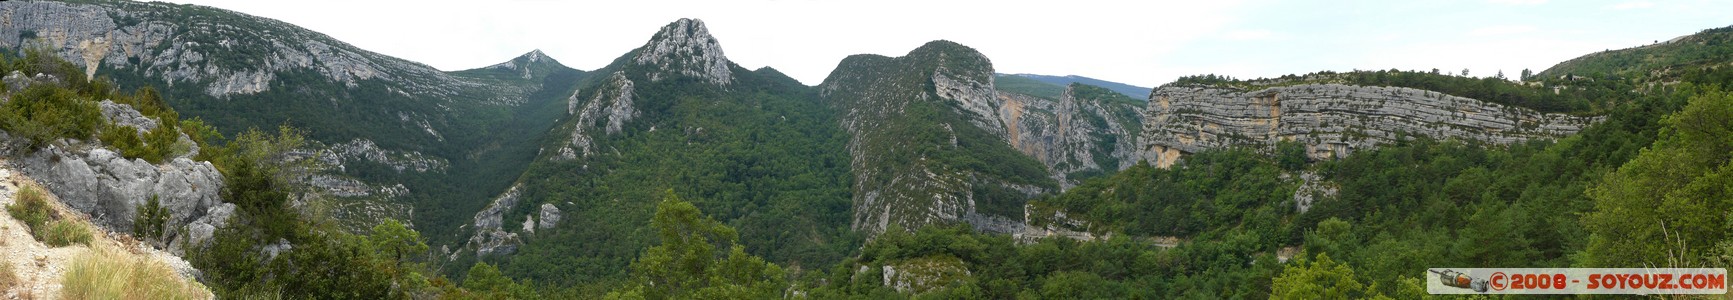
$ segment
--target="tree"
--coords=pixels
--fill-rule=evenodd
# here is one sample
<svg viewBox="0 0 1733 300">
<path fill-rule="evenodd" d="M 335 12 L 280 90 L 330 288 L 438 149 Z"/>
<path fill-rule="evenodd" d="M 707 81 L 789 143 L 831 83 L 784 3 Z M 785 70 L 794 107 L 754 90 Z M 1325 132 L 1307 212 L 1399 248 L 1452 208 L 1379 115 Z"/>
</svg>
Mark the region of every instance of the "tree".
<svg viewBox="0 0 1733 300">
<path fill-rule="evenodd" d="M 1519 79 L 1520 80 L 1526 81 L 1530 79 L 1533 75 L 1532 71 L 1526 68 L 1521 71 Z"/>
<path fill-rule="evenodd" d="M 606 297 L 616 299 L 767 298 L 780 297 L 780 291 L 787 285 L 781 268 L 744 252 L 744 247 L 736 244 L 735 230 L 703 215 L 694 205 L 681 199 L 668 189 L 652 220 L 652 224 L 661 240 L 661 244 L 648 249 L 631 265 L 632 283 L 627 287 L 609 293 Z M 717 249 L 728 249 L 725 253 Z"/>
<path fill-rule="evenodd" d="M 456 298 L 483 299 L 535 299 L 540 298 L 532 288 L 518 283 L 503 275 L 497 267 L 480 261 L 471 267 L 465 275 L 465 279 L 461 286 L 468 294 Z"/>
<path fill-rule="evenodd" d="M 1663 119 L 1664 126 L 1657 141 L 1587 192 L 1596 207 L 1582 221 L 1591 235 L 1585 253 L 1591 267 L 1701 267 L 1712 253 L 1704 252 L 1727 240 L 1728 211 L 1733 209 L 1733 152 L 1733 94 L 1712 88 L 1691 98 L 1684 109 Z"/>
<path fill-rule="evenodd" d="M 387 255 L 395 259 L 397 266 L 401 266 L 406 257 L 411 258 L 426 252 L 429 248 L 418 232 L 407 228 L 397 220 L 389 218 L 372 228 L 372 233 L 369 237 L 369 241 L 373 244 L 375 250 L 382 254 Z"/>
<path fill-rule="evenodd" d="M 1468 77 L 1470 73 L 1470 71 L 1468 68 L 1464 68 L 1460 73 L 1462 77 Z"/>
<path fill-rule="evenodd" d="M 1387 298 L 1374 292 L 1374 288 L 1358 281 L 1353 271 L 1348 265 L 1334 261 L 1326 254 L 1320 253 L 1311 261 L 1302 261 L 1286 266 L 1280 275 L 1273 280 L 1271 299 L 1350 299 Z"/>
</svg>

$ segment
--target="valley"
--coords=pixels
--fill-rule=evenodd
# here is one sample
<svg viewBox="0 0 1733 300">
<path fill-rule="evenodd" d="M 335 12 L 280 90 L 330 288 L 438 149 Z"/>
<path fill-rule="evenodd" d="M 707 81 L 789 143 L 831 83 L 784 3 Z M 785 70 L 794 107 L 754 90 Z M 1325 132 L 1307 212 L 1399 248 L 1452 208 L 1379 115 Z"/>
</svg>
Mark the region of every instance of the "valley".
<svg viewBox="0 0 1733 300">
<path fill-rule="evenodd" d="M 1323 71 L 1258 79 L 1190 75 L 1149 88 L 1086 77 L 1002 73 L 982 50 L 944 39 L 911 46 L 901 55 L 858 54 L 842 58 L 820 84 L 808 85 L 772 67 L 748 69 L 725 55 L 725 43 L 701 19 L 677 18 L 601 68 L 576 70 L 537 49 L 487 67 L 450 71 L 370 51 L 293 24 L 205 5 L 99 0 L 0 2 L 0 145 L 7 169 L 39 185 L 102 236 L 119 235 L 188 264 L 177 276 L 220 298 L 1030 298 L 1416 298 L 1426 295 L 1426 277 L 1413 266 L 1590 267 L 1728 266 L 1727 170 L 1733 111 L 1730 30 L 1718 27 L 1653 45 L 1589 54 L 1519 79 L 1396 70 Z M 17 292 L 58 294 L 29 278 Z M 1642 242 L 1676 238 L 1678 246 Z"/>
</svg>

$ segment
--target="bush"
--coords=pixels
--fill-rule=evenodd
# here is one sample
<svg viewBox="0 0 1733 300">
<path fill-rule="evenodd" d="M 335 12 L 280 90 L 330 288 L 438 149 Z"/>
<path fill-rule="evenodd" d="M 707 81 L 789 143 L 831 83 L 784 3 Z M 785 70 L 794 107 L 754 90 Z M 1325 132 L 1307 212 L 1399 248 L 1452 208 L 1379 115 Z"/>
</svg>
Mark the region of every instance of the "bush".
<svg viewBox="0 0 1733 300">
<path fill-rule="evenodd" d="M 57 220 L 50 223 L 45 230 L 38 230 L 37 239 L 53 247 L 60 247 L 75 244 L 83 244 L 88 245 L 92 238 L 92 233 L 90 228 L 84 225 L 71 220 Z"/>
<path fill-rule="evenodd" d="M 62 138 L 84 139 L 94 135 L 104 121 L 97 104 L 70 90 L 49 85 L 32 85 L 20 93 L 14 94 L 10 100 L 0 107 L 0 128 L 12 133 L 29 139 L 33 146 Z"/>
<path fill-rule="evenodd" d="M 133 227 L 133 233 L 134 237 L 141 240 L 153 239 L 160 239 L 163 235 L 165 230 L 166 222 L 169 216 L 167 209 L 161 206 L 158 195 L 154 195 L 144 204 L 138 205 L 135 211 L 135 223 Z"/>
<path fill-rule="evenodd" d="M 24 186 L 17 193 L 15 201 L 13 204 L 7 206 L 7 210 L 12 217 L 22 222 L 33 230 L 40 227 L 48 221 L 54 216 L 45 196 L 39 189 L 29 186 Z"/>
<path fill-rule="evenodd" d="M 72 299 L 209 299 L 211 294 L 199 283 L 181 278 L 178 273 L 166 265 L 142 255 L 133 255 L 120 250 L 107 247 L 96 247 L 74 257 L 70 266 L 62 278 L 61 298 Z"/>
<path fill-rule="evenodd" d="M 75 243 L 82 244 L 88 244 L 91 238 L 91 231 L 88 227 L 70 220 L 63 220 L 49 205 L 46 195 L 36 187 L 23 186 L 17 194 L 16 202 L 7 207 L 8 212 L 16 219 L 20 220 L 28 226 L 34 238 L 53 247 L 60 247 Z"/>
</svg>

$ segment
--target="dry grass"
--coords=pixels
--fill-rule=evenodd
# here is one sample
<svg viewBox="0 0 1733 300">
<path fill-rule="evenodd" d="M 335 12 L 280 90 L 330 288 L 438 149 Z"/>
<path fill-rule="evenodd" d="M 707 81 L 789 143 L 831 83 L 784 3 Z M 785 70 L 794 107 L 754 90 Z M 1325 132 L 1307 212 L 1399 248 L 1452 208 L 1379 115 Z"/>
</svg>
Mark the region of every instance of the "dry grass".
<svg viewBox="0 0 1733 300">
<path fill-rule="evenodd" d="M 0 262 L 0 292 L 9 290 L 13 287 L 18 285 L 19 279 L 12 264 L 4 262 Z"/>
<path fill-rule="evenodd" d="M 182 278 L 168 266 L 143 255 L 135 254 L 105 246 L 97 246 L 74 257 L 62 279 L 61 298 L 70 299 L 208 299 L 212 294 L 199 283 Z"/>
<path fill-rule="evenodd" d="M 37 238 L 46 244 L 53 247 L 61 247 L 73 244 L 82 244 L 89 245 L 92 238 L 92 229 L 78 222 L 70 220 L 57 220 L 51 222 L 47 225 L 46 230 L 41 231 Z"/>
</svg>

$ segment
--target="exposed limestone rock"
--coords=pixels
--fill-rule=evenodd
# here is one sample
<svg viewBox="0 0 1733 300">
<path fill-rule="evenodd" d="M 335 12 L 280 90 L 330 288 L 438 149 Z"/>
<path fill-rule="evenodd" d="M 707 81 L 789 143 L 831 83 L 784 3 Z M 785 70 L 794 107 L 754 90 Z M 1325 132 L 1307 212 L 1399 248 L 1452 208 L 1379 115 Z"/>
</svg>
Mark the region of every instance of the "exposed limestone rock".
<svg viewBox="0 0 1733 300">
<path fill-rule="evenodd" d="M 985 82 L 975 80 L 981 76 L 953 75 L 953 71 L 946 68 L 942 61 L 949 56 L 941 53 L 940 58 L 941 62 L 939 67 L 933 72 L 931 79 L 938 97 L 958 104 L 966 111 L 972 115 L 969 121 L 973 124 L 997 136 L 1005 136 L 1006 124 L 1001 122 L 999 103 L 992 76 L 985 76 Z"/>
<path fill-rule="evenodd" d="M 495 199 L 485 208 L 474 216 L 472 225 L 475 233 L 467 240 L 467 247 L 473 247 L 478 257 L 496 254 L 509 254 L 515 252 L 520 240 L 516 233 L 506 232 L 504 228 L 503 215 L 505 211 L 515 207 L 520 199 L 520 186 L 515 185 Z"/>
<path fill-rule="evenodd" d="M 1302 183 L 1294 193 L 1293 198 L 1297 211 L 1301 213 L 1307 212 L 1317 200 L 1333 198 L 1338 194 L 1338 188 L 1334 185 L 1325 181 L 1322 177 L 1313 172 L 1305 172 L 1300 174 L 1300 178 Z"/>
<path fill-rule="evenodd" d="M 881 283 L 903 293 L 920 293 L 951 285 L 965 280 L 972 274 L 962 260 L 948 255 L 940 255 L 904 260 L 898 263 L 881 266 Z"/>
<path fill-rule="evenodd" d="M 53 76 L 40 73 L 31 76 L 27 76 L 20 71 L 14 70 L 2 79 L 0 79 L 7 87 L 7 93 L 14 93 L 22 91 L 29 86 L 35 84 L 53 84 L 58 85 L 61 81 Z M 0 102 L 9 101 L 10 96 L 0 100 Z"/>
<path fill-rule="evenodd" d="M 1009 147 L 995 148 L 1007 131 L 1000 115 L 1000 104 L 993 87 L 991 62 L 974 49 L 948 41 L 933 41 L 898 58 L 870 55 L 856 55 L 845 59 L 820 88 L 821 96 L 839 108 L 841 126 L 852 136 L 847 145 L 854 174 L 854 205 L 851 227 L 874 235 L 895 225 L 908 230 L 926 225 L 987 220 L 967 217 L 979 213 L 977 207 L 1024 201 L 1013 194 L 1029 197 L 1045 192 L 1044 182 L 1024 183 L 1011 181 L 1015 175 L 953 165 L 953 161 L 928 156 L 934 146 L 940 151 L 1015 151 Z M 935 132 L 940 144 L 910 143 L 911 135 L 927 135 Z M 932 119 L 935 110 L 938 115 L 960 117 Z M 992 198 L 980 191 L 994 191 Z M 985 131 L 966 135 L 964 131 Z"/>
<path fill-rule="evenodd" d="M 427 155 L 414 151 L 406 151 L 388 150 L 380 148 L 371 140 L 358 138 L 346 143 L 333 144 L 326 148 L 318 151 L 318 157 L 322 163 L 341 171 L 346 170 L 345 163 L 353 161 L 364 161 L 387 165 L 399 172 L 407 171 L 424 172 L 443 172 L 450 165 L 443 159 Z M 313 153 L 298 153 L 303 156 L 309 156 Z"/>
<path fill-rule="evenodd" d="M 425 65 L 379 55 L 337 42 L 322 34 L 272 20 L 234 13 L 256 23 L 291 29 L 258 31 L 242 28 L 213 14 L 186 13 L 182 10 L 218 10 L 213 8 L 180 6 L 164 3 L 124 2 L 72 3 L 39 1 L 0 1 L 0 15 L 9 25 L 0 27 L 0 48 L 14 48 L 24 45 L 33 36 L 62 57 L 83 67 L 90 76 L 101 64 L 116 69 L 139 69 L 145 76 L 159 78 L 171 84 L 194 84 L 213 96 L 259 93 L 268 89 L 279 71 L 311 71 L 348 86 L 356 86 L 358 81 L 377 78 L 396 81 L 393 74 L 405 74 L 419 79 L 415 90 L 438 94 L 451 94 L 459 83 L 448 75 Z M 225 57 L 211 57 L 217 52 L 254 51 L 269 59 L 240 61 Z M 179 22 L 166 21 L 168 15 L 193 17 Z M 213 43 L 200 41 L 213 36 L 225 38 Z M 284 41 L 307 41 L 290 44 Z"/>
<path fill-rule="evenodd" d="M 1147 109 L 1141 142 L 1144 158 L 1161 167 L 1169 166 L 1184 154 L 1233 145 L 1273 146 L 1278 141 L 1296 141 L 1306 146 L 1310 157 L 1317 158 L 1340 157 L 1396 140 L 1403 134 L 1443 139 L 1450 138 L 1494 144 L 1508 144 L 1535 138 L 1552 138 L 1572 134 L 1598 119 L 1552 114 L 1411 88 L 1356 86 L 1333 84 L 1304 84 L 1248 91 L 1234 88 L 1197 85 L 1173 85 L 1160 87 L 1152 94 Z"/>
<path fill-rule="evenodd" d="M 561 211 L 554 204 L 542 204 L 540 207 L 540 211 L 538 219 L 538 228 L 547 229 L 555 227 L 561 218 Z"/>
<path fill-rule="evenodd" d="M 96 148 L 88 143 L 72 141 L 63 143 L 53 143 L 26 155 L 15 153 L 13 162 L 25 173 L 41 182 L 45 187 L 61 197 L 66 206 L 90 215 L 94 223 L 112 232 L 131 232 L 137 207 L 147 202 L 153 195 L 158 197 L 160 204 L 171 213 L 166 225 L 169 229 L 191 224 L 223 224 L 227 218 L 210 214 L 214 208 L 224 205 L 219 195 L 223 185 L 222 175 L 208 162 L 196 162 L 186 157 L 175 158 L 161 165 L 153 165 L 141 159 L 124 159 L 120 154 L 105 148 Z M 189 236 L 183 236 L 177 232 L 168 232 L 165 238 L 172 244 L 184 243 Z"/>
<path fill-rule="evenodd" d="M 110 100 L 102 100 L 98 105 L 104 117 L 117 125 L 133 127 L 141 134 L 155 129 L 158 125 L 157 119 L 147 117 L 130 106 L 114 102 Z"/>
<path fill-rule="evenodd" d="M 625 72 L 614 72 L 609 78 L 607 83 L 603 84 L 590 100 L 586 101 L 581 111 L 577 111 L 577 120 L 571 133 L 569 144 L 558 151 L 561 159 L 571 159 L 590 155 L 592 151 L 592 137 L 598 128 L 592 128 L 599 120 L 604 123 L 600 129 L 606 134 L 614 134 L 620 132 L 626 122 L 640 115 L 633 103 L 633 82 L 625 76 Z M 569 107 L 577 102 L 570 102 Z M 574 99 L 579 95 L 573 94 Z"/>
<path fill-rule="evenodd" d="M 639 51 L 634 59 L 635 63 L 653 66 L 658 71 L 645 75 L 653 81 L 659 81 L 666 77 L 662 72 L 668 72 L 697 77 L 712 83 L 725 86 L 732 83 L 732 73 L 729 60 L 725 57 L 716 39 L 710 35 L 707 29 L 701 20 L 684 18 L 661 28 Z"/>
<path fill-rule="evenodd" d="M 1083 88 L 1103 89 L 1098 87 L 1073 85 L 1056 101 L 1032 96 L 1002 92 L 998 94 L 1000 115 L 1006 127 L 1006 138 L 1017 150 L 1042 162 L 1052 172 L 1052 176 L 1066 189 L 1076 184 L 1076 175 L 1102 174 L 1114 172 L 1135 164 L 1138 160 L 1137 138 L 1142 128 L 1142 109 L 1134 103 L 1110 101 L 1103 99 L 1080 99 L 1074 89 Z"/>
</svg>

